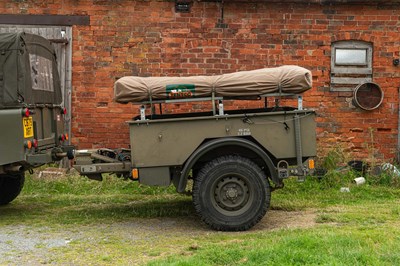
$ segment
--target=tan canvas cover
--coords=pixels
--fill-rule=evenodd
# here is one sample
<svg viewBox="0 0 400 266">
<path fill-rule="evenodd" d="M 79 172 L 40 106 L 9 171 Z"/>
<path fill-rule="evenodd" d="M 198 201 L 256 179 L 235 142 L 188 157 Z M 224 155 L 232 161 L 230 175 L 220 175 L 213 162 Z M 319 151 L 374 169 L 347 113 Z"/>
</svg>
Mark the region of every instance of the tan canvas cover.
<svg viewBox="0 0 400 266">
<path fill-rule="evenodd" d="M 312 87 L 312 76 L 310 71 L 304 68 L 297 66 L 283 66 L 274 68 L 267 68 L 249 71 L 244 71 L 228 74 L 213 76 L 168 77 L 143 77 L 129 76 L 121 78 L 114 83 L 114 91 L 115 101 L 121 103 L 139 103 L 144 101 L 173 99 L 203 97 L 210 97 L 214 91 L 216 97 L 224 97 L 237 98 L 253 96 L 258 96 L 269 93 L 302 93 Z"/>
</svg>

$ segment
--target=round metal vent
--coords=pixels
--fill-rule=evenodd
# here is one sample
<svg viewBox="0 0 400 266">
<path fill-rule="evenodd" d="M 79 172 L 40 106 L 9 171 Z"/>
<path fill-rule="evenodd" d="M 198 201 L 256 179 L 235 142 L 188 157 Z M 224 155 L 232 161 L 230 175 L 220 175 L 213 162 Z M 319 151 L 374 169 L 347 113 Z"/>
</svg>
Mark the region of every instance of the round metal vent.
<svg viewBox="0 0 400 266">
<path fill-rule="evenodd" d="M 353 103 L 358 107 L 365 110 L 373 110 L 379 107 L 381 104 L 383 100 L 384 94 L 382 90 L 378 84 L 371 82 L 366 82 L 357 86 L 354 91 L 353 96 Z"/>
</svg>

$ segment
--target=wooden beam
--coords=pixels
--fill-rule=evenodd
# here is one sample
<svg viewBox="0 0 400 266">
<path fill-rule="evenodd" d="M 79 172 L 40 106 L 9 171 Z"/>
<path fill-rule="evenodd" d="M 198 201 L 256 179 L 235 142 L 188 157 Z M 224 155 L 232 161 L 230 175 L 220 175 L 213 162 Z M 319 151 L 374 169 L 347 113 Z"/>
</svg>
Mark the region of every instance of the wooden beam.
<svg viewBox="0 0 400 266">
<path fill-rule="evenodd" d="M 334 74 L 356 74 L 360 75 L 363 74 L 368 75 L 372 75 L 372 69 L 368 68 L 360 68 L 346 67 L 338 68 L 340 67 L 336 67 L 332 69 L 331 68 L 331 73 Z"/>
<path fill-rule="evenodd" d="M 24 15 L 4 14 L 0 14 L 0 24 L 7 24 L 30 25 L 42 25 L 61 26 L 84 25 L 90 25 L 90 16 L 72 15 Z"/>
<path fill-rule="evenodd" d="M 337 78 L 339 77 L 331 77 L 331 84 L 360 84 L 366 82 L 371 82 L 372 80 L 372 78 L 371 77 L 359 78 L 354 78 L 346 77 L 348 78 L 343 77 Z"/>
</svg>

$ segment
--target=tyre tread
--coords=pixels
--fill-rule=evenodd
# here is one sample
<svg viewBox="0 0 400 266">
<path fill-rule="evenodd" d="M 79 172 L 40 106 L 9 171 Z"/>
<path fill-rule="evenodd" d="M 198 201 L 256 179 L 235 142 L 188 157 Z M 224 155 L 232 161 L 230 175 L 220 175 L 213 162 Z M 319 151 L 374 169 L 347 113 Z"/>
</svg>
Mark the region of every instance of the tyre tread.
<svg viewBox="0 0 400 266">
<path fill-rule="evenodd" d="M 265 215 L 270 206 L 270 190 L 269 183 L 264 173 L 258 165 L 249 159 L 236 155 L 228 155 L 219 157 L 207 163 L 199 172 L 195 179 L 193 190 L 193 199 L 195 210 L 204 222 L 214 230 L 223 231 L 244 231 L 249 229 L 259 222 Z M 208 213 L 208 210 L 202 206 L 200 195 L 204 182 L 208 177 L 209 172 L 213 170 L 216 167 L 220 167 L 227 163 L 250 167 L 255 171 L 265 189 L 265 199 L 261 207 L 254 217 L 246 223 L 242 224 L 228 224 L 216 223 Z"/>
<path fill-rule="evenodd" d="M 15 199 L 20 193 L 24 185 L 25 178 L 24 173 L 21 173 L 13 175 L 6 174 L 0 175 L 0 206 L 5 205 L 9 203 Z"/>
</svg>

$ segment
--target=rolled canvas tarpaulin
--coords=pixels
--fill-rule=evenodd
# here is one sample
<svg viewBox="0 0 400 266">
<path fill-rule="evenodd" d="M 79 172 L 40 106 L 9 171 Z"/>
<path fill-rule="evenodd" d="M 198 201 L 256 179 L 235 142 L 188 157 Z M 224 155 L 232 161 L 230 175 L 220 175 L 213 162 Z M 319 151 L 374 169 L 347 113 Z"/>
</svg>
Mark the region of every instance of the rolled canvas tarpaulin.
<svg viewBox="0 0 400 266">
<path fill-rule="evenodd" d="M 298 94 L 310 89 L 312 86 L 312 76 L 310 71 L 302 67 L 289 65 L 273 68 L 266 68 L 249 71 L 242 71 L 234 73 L 212 76 L 169 77 L 141 77 L 131 76 L 123 77 L 117 80 L 114 85 L 114 93 L 115 101 L 121 103 L 138 103 L 146 101 L 180 99 L 204 97 L 210 97 L 214 91 L 215 97 L 239 98 L 244 97 L 258 96 L 270 93 L 291 93 Z"/>
</svg>

